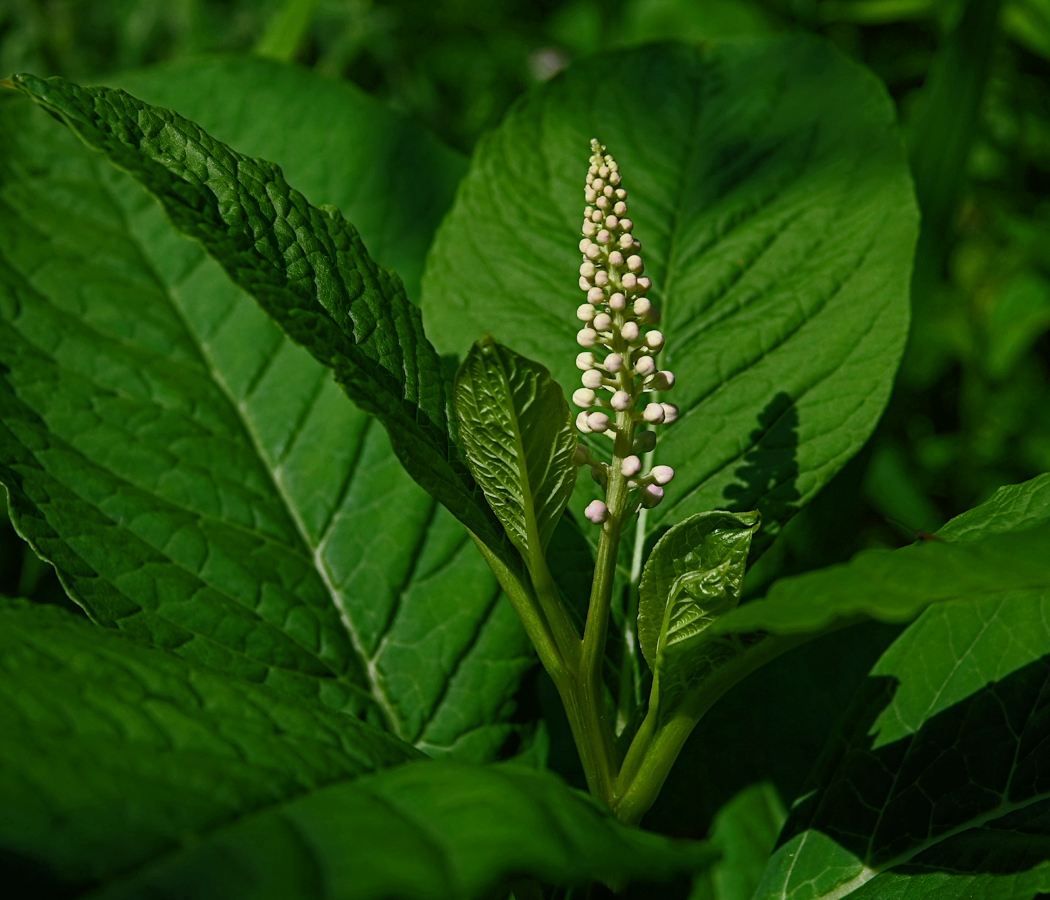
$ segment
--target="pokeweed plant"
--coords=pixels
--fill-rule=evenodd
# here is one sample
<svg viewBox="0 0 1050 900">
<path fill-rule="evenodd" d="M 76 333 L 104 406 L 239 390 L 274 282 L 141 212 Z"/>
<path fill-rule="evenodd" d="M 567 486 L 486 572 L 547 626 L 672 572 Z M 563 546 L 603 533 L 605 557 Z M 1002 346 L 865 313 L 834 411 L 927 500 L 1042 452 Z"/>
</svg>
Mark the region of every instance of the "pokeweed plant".
<svg viewBox="0 0 1050 900">
<path fill-rule="evenodd" d="M 741 604 L 746 566 L 867 440 L 887 397 L 907 332 L 907 288 L 917 217 L 891 105 L 875 79 L 815 40 L 794 38 L 622 51 L 579 65 L 525 99 L 479 146 L 466 175 L 460 159 L 348 88 L 261 60 L 207 60 L 129 76 L 131 93 L 18 75 L 0 106 L 1 473 L 14 524 L 92 621 L 21 599 L 1 603 L 0 840 L 15 896 L 531 897 L 599 880 L 618 890 L 687 873 L 693 897 L 1030 896 L 1049 888 L 1047 683 L 1050 486 L 1046 476 L 1002 491 L 922 544 L 773 583 L 764 598 Z M 863 620 L 899 623 L 918 617 L 880 656 L 786 821 L 774 789 L 751 784 L 718 809 L 706 844 L 637 829 L 700 721 L 732 687 L 821 646 L 818 637 Z M 510 705 L 530 658 L 529 640 L 563 702 L 591 798 L 521 760 L 494 763 L 514 731 Z M 687 796 L 700 797 L 730 778 L 728 769 L 693 772 Z M 801 692 L 778 714 L 803 719 L 813 699 Z M 232 147 L 280 158 L 306 191 L 293 189 L 278 166 Z"/>
</svg>

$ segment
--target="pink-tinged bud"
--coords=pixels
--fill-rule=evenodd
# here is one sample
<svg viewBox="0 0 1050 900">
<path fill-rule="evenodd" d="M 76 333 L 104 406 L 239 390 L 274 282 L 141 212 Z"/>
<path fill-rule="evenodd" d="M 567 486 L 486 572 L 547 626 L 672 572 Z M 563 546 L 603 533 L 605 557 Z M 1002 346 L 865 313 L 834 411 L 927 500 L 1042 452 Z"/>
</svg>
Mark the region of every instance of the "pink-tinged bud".
<svg viewBox="0 0 1050 900">
<path fill-rule="evenodd" d="M 594 391 L 586 388 L 580 388 L 573 392 L 572 399 L 574 405 L 586 409 L 594 405 L 596 396 Z"/>
<path fill-rule="evenodd" d="M 677 420 L 680 411 L 676 405 L 668 403 L 662 403 L 661 405 L 664 411 L 664 424 L 670 424 Z"/>
<path fill-rule="evenodd" d="M 634 244 L 634 240 L 627 232 L 621 235 L 618 243 L 621 248 L 625 250 L 633 249 Z M 626 221 L 630 221 L 624 218 L 621 222 L 621 229 Z"/>
<path fill-rule="evenodd" d="M 592 223 L 597 224 L 601 222 L 603 215 L 600 210 L 593 210 L 589 216 Z"/>
<path fill-rule="evenodd" d="M 581 264 L 579 270 L 580 276 L 588 279 L 593 278 L 596 270 L 594 265 L 591 261 L 586 261 Z"/>
<path fill-rule="evenodd" d="M 651 280 L 647 276 L 643 276 L 638 278 L 637 287 L 638 290 L 644 292 L 648 291 L 651 287 Z"/>
<path fill-rule="evenodd" d="M 641 317 L 645 317 L 650 313 L 652 305 L 649 300 L 643 298 L 635 301 L 632 308 L 635 315 Z"/>
<path fill-rule="evenodd" d="M 656 445 L 656 434 L 652 431 L 644 431 L 637 434 L 633 443 L 632 449 L 637 453 L 644 454 L 652 451 Z"/>
<path fill-rule="evenodd" d="M 603 229 L 597 233 L 596 240 L 598 243 L 603 245 L 609 243 L 611 236 L 608 230 Z"/>
<path fill-rule="evenodd" d="M 592 188 L 596 191 L 600 191 L 605 185 L 604 179 L 600 178 L 595 178 L 591 183 Z"/>
<path fill-rule="evenodd" d="M 597 286 L 602 287 L 606 286 L 609 281 L 608 273 L 604 270 L 598 270 L 595 275 L 594 281 Z"/>
<path fill-rule="evenodd" d="M 657 485 L 666 485 L 672 480 L 675 474 L 673 468 L 665 465 L 658 465 L 653 467 L 650 474 Z"/>
<path fill-rule="evenodd" d="M 616 292 L 609 299 L 609 307 L 614 311 L 622 311 L 626 306 L 626 299 L 622 293 Z"/>
<path fill-rule="evenodd" d="M 645 337 L 645 342 L 647 346 L 655 352 L 659 352 L 664 347 L 664 337 L 662 333 L 654 330 L 647 333 Z"/>
<path fill-rule="evenodd" d="M 581 444 L 578 444 L 574 453 L 573 461 L 578 466 L 586 464 L 590 457 L 589 452 L 586 447 Z"/>
<path fill-rule="evenodd" d="M 625 458 L 621 465 L 621 471 L 624 476 L 629 478 L 637 475 L 641 468 L 641 461 L 638 456 L 632 455 Z"/>
<path fill-rule="evenodd" d="M 643 412 L 643 417 L 645 421 L 651 424 L 660 424 L 664 422 L 665 412 L 662 405 L 654 402 L 648 404 Z"/>
<path fill-rule="evenodd" d="M 592 244 L 587 250 L 585 254 L 588 259 L 592 261 L 598 259 L 601 253 L 600 249 L 596 244 Z M 601 233 L 600 231 L 596 239 L 600 239 Z"/>
<path fill-rule="evenodd" d="M 591 246 L 592 242 L 587 238 L 583 238 L 579 243 L 579 248 L 582 253 L 586 252 L 587 248 Z"/>
<path fill-rule="evenodd" d="M 587 417 L 587 423 L 591 430 L 595 432 L 605 432 L 609 427 L 610 423 L 610 419 L 607 413 L 600 411 L 589 413 Z"/>
<path fill-rule="evenodd" d="M 614 374 L 619 372 L 623 366 L 623 357 L 617 353 L 611 353 L 604 359 L 604 366 L 607 371 Z"/>
<path fill-rule="evenodd" d="M 602 524 L 608 519 L 609 515 L 608 509 L 605 503 L 599 500 L 593 500 L 586 508 L 584 514 L 587 519 L 595 524 Z"/>
<path fill-rule="evenodd" d="M 644 266 L 640 257 L 636 255 L 632 255 L 627 260 L 627 264 L 630 271 L 638 275 L 644 270 Z"/>
<path fill-rule="evenodd" d="M 619 411 L 624 411 L 631 405 L 632 399 L 630 394 L 622 390 L 615 391 L 610 400 L 610 404 L 613 409 Z"/>
<path fill-rule="evenodd" d="M 585 219 L 589 219 L 594 210 L 592 206 L 586 206 L 584 212 Z"/>
<path fill-rule="evenodd" d="M 600 332 L 607 331 L 611 327 L 612 321 L 611 317 L 606 313 L 600 313 L 593 319 L 593 327 Z"/>
<path fill-rule="evenodd" d="M 588 413 L 584 411 L 579 413 L 576 418 L 575 423 L 578 430 L 586 434 L 592 432 L 588 424 L 587 419 Z"/>
<path fill-rule="evenodd" d="M 624 266 L 624 257 L 620 251 L 613 251 L 609 256 L 609 264 L 614 267 L 618 268 Z"/>
<path fill-rule="evenodd" d="M 623 216 L 626 212 L 627 208 L 625 203 L 621 201 L 618 201 L 613 208 L 616 216 Z"/>
<path fill-rule="evenodd" d="M 579 306 L 576 313 L 578 319 L 583 322 L 590 322 L 594 318 L 596 313 L 594 307 L 588 304 L 584 304 Z"/>
<path fill-rule="evenodd" d="M 626 233 L 629 233 L 633 227 L 633 223 L 630 219 L 622 218 L 620 224 L 621 229 Z"/>
<path fill-rule="evenodd" d="M 585 351 L 578 354 L 576 358 L 576 367 L 584 372 L 594 367 L 596 361 L 594 353 L 589 351 Z"/>
<path fill-rule="evenodd" d="M 606 198 L 612 198 L 614 194 L 614 190 L 612 186 L 607 185 L 603 188 L 602 192 Z"/>
<path fill-rule="evenodd" d="M 598 175 L 603 179 L 608 178 L 610 170 L 608 166 L 604 165 L 599 167 L 598 171 Z"/>
<path fill-rule="evenodd" d="M 641 506 L 647 509 L 657 506 L 663 500 L 664 492 L 662 488 L 654 484 L 645 485 L 641 490 L 640 495 Z"/>
<path fill-rule="evenodd" d="M 601 372 L 595 368 L 591 368 L 583 373 L 581 377 L 581 381 L 585 388 L 593 389 L 597 389 L 601 387 L 603 382 L 603 377 Z"/>
<path fill-rule="evenodd" d="M 597 226 L 593 222 L 585 221 L 582 226 L 582 233 L 589 238 L 594 236 L 597 230 Z M 580 252 L 583 252 L 582 248 Z"/>
<path fill-rule="evenodd" d="M 627 196 L 627 192 L 622 188 L 616 190 L 616 196 L 618 200 L 626 200 Z"/>
<path fill-rule="evenodd" d="M 584 328 L 579 331 L 577 335 L 577 341 L 580 346 L 585 347 L 594 347 L 597 341 L 597 334 L 592 328 Z"/>
<path fill-rule="evenodd" d="M 639 375 L 645 377 L 652 374 L 655 370 L 655 363 L 652 357 L 646 355 L 639 358 L 635 365 L 635 372 Z"/>
<path fill-rule="evenodd" d="M 609 202 L 608 198 L 604 196 L 598 196 L 595 202 L 595 206 L 596 206 L 598 210 L 606 210 L 609 206 Z"/>
<path fill-rule="evenodd" d="M 614 172 L 614 173 L 610 175 L 609 179 L 610 183 L 614 185 L 618 185 L 621 181 L 621 177 L 618 172 Z"/>
<path fill-rule="evenodd" d="M 636 322 L 626 322 L 621 329 L 621 335 L 626 341 L 631 342 L 637 340 L 639 333 L 639 328 Z"/>
<path fill-rule="evenodd" d="M 637 277 L 629 272 L 622 276 L 621 281 L 624 288 L 629 290 L 635 288 L 637 284 Z"/>
<path fill-rule="evenodd" d="M 593 286 L 590 280 L 582 276 L 581 276 L 579 280 L 579 285 L 582 290 L 587 291 Z"/>
<path fill-rule="evenodd" d="M 667 370 L 657 372 L 649 386 L 653 390 L 660 392 L 669 391 L 673 386 L 675 382 L 675 377 L 673 373 Z"/>
<path fill-rule="evenodd" d="M 605 228 L 611 230 L 617 226 L 618 222 L 616 215 L 608 215 L 604 221 Z"/>
<path fill-rule="evenodd" d="M 604 291 L 599 287 L 590 288 L 587 294 L 587 300 L 589 304 L 596 305 L 600 304 L 604 299 Z M 597 275 L 602 275 L 606 273 L 600 271 Z"/>
<path fill-rule="evenodd" d="M 585 192 L 585 198 L 588 203 L 596 203 L 597 195 L 595 191 L 589 187 Z"/>
</svg>

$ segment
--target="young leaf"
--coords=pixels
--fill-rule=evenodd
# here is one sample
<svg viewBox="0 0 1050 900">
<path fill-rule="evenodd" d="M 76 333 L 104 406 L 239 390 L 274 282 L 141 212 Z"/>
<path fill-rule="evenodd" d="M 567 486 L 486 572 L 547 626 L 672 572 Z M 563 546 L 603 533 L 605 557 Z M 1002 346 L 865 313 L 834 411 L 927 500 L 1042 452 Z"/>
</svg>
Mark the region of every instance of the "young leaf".
<svg viewBox="0 0 1050 900">
<path fill-rule="evenodd" d="M 421 758 L 417 750 L 362 722 L 301 697 L 295 697 L 194 664 L 165 651 L 145 647 L 56 608 L 0 598 L 0 807 L 0 850 L 5 860 L 5 882 L 22 866 L 43 869 L 49 876 L 24 896 L 43 896 L 48 879 L 66 885 L 62 896 L 178 848 L 188 835 L 205 833 L 242 816 L 380 768 Z"/>
<path fill-rule="evenodd" d="M 574 358 L 580 235 L 579 198 L 588 143 L 595 136 L 615 155 L 629 191 L 630 209 L 666 342 L 659 364 L 677 375 L 671 399 L 682 413 L 655 450 L 655 462 L 672 466 L 677 474 L 662 504 L 644 515 L 639 538 L 707 509 L 760 510 L 764 543 L 865 443 L 886 401 L 907 334 L 911 256 L 917 232 L 917 214 L 893 105 L 879 81 L 820 40 L 798 36 L 624 49 L 579 63 L 534 91 L 478 146 L 453 208 L 438 233 L 424 276 L 422 301 L 428 332 L 440 351 L 461 353 L 483 332 L 546 365 L 567 392 L 579 386 Z M 598 494 L 589 480 L 581 478 L 571 507 L 577 512 Z"/>
<path fill-rule="evenodd" d="M 577 444 L 576 428 L 560 387 L 551 378 L 546 368 L 486 338 L 474 344 L 456 374 L 454 400 L 461 438 L 471 471 L 493 510 L 524 559 L 541 558 L 572 493 L 578 471 L 573 459 Z"/>
<path fill-rule="evenodd" d="M 638 638 L 644 655 L 652 670 L 664 676 L 676 665 L 671 659 L 684 660 L 701 642 L 703 633 L 717 618 L 734 608 L 739 601 L 751 539 L 760 524 L 758 513 L 739 514 L 714 511 L 694 515 L 670 529 L 656 544 L 646 563 L 639 585 Z"/>
<path fill-rule="evenodd" d="M 453 433 L 446 382 L 438 355 L 424 335 L 419 311 L 409 303 L 399 277 L 372 261 L 357 232 L 334 207 L 316 208 L 287 183 L 279 166 L 241 155 L 174 112 L 146 104 L 123 92 L 106 88 L 82 88 L 58 78 L 44 80 L 27 75 L 14 77 L 16 87 L 71 128 L 86 143 L 143 184 L 159 200 L 176 229 L 199 242 L 239 287 L 251 294 L 288 335 L 334 371 L 336 379 L 355 403 L 378 417 L 389 432 L 394 450 L 411 475 L 497 553 L 503 540 L 487 508 L 477 500 Z"/>
<path fill-rule="evenodd" d="M 217 265 L 171 229 L 156 203 L 129 178 L 116 172 L 53 120 L 12 94 L 0 110 L 0 399 L 0 478 L 9 488 L 14 523 L 37 551 L 55 565 L 68 592 L 98 621 L 206 664 L 368 716 L 429 753 L 485 761 L 507 739 L 510 698 L 533 656 L 512 610 L 459 524 L 405 475 L 377 422 L 347 402 L 326 368 L 284 337 L 250 298 L 232 285 Z M 277 114 L 294 103 L 303 134 L 351 131 L 358 107 L 342 87 L 296 71 L 282 88 L 283 67 L 259 63 L 238 67 L 241 104 L 253 109 L 252 78 L 271 78 L 265 104 Z M 347 196 L 364 166 L 375 179 L 388 161 L 363 156 L 367 146 L 334 167 L 314 164 L 305 174 L 308 190 Z M 171 98 L 182 92 L 214 96 L 234 75 L 227 65 L 167 67 L 156 75 Z M 226 121 L 250 123 L 254 145 L 267 149 L 266 130 L 229 101 Z M 312 84 L 323 123 L 301 111 L 302 89 Z M 285 141 L 279 115 L 268 122 L 277 151 Z M 385 228 L 411 213 L 393 206 Z M 363 121 L 380 129 L 371 104 Z"/>
<path fill-rule="evenodd" d="M 952 543 L 967 543 L 988 535 L 1018 531 L 1050 522 L 1050 472 L 1023 483 L 1001 487 L 984 503 L 957 516 L 947 523 L 937 532 L 936 537 Z"/>
<path fill-rule="evenodd" d="M 797 802 L 755 898 L 919 897 L 968 898 L 1029 898 L 1050 889 L 1050 783 L 1046 763 L 1050 729 L 1050 590 L 1045 579 L 1043 585 L 931 608 L 896 640 L 876 664 L 847 729 L 828 746 L 803 801 Z"/>
</svg>

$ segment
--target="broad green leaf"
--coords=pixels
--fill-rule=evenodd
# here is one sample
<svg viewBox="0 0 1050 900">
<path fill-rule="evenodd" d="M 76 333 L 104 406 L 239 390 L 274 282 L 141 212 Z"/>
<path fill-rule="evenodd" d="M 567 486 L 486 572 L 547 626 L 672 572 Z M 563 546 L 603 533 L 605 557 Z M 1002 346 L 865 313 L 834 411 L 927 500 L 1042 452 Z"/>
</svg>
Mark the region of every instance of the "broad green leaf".
<svg viewBox="0 0 1050 900">
<path fill-rule="evenodd" d="M 827 747 L 809 790 L 794 809 L 755 898 L 922 898 L 1029 898 L 1050 889 L 1050 785 L 1047 762 L 1050 743 L 1050 584 L 1035 585 L 961 603 L 933 606 L 891 645 L 874 667 L 848 728 Z"/>
<path fill-rule="evenodd" d="M 410 474 L 495 551 L 501 551 L 502 537 L 487 507 L 480 503 L 462 460 L 454 432 L 446 380 L 438 355 L 424 334 L 418 310 L 409 303 L 400 277 L 372 261 L 355 229 L 334 206 L 313 207 L 300 192 L 290 187 L 278 165 L 238 153 L 174 112 L 146 104 L 125 93 L 106 88 L 82 88 L 58 78 L 44 80 L 28 75 L 15 77 L 15 86 L 70 127 L 82 140 L 139 181 L 158 199 L 176 229 L 200 243 L 238 286 L 250 293 L 291 338 L 333 369 L 336 379 L 355 403 L 378 417 L 389 432 L 394 450 Z"/>
<path fill-rule="evenodd" d="M 953 544 L 931 541 L 894 551 L 873 550 L 860 553 L 848 563 L 776 582 L 765 598 L 737 608 L 712 626 L 712 632 L 724 634 L 764 631 L 783 635 L 813 633 L 867 617 L 886 622 L 908 622 L 930 605 L 953 600 L 971 600 L 1044 590 L 1050 586 L 1050 525 L 1043 525 L 1020 532 L 995 534 L 973 543 Z"/>
<path fill-rule="evenodd" d="M 151 197 L 49 118 L 12 94 L 0 102 L 0 379 L 2 474 L 18 529 L 58 570 L 67 590 L 96 620 L 198 661 L 369 716 L 428 752 L 485 760 L 507 738 L 510 697 L 532 656 L 515 616 L 460 526 L 404 473 L 376 422 L 347 402 L 326 368 L 288 340 L 197 246 L 176 235 Z M 169 67 L 135 76 L 136 84 L 176 105 L 215 102 L 232 141 L 241 127 L 259 153 L 290 154 L 310 194 L 352 204 L 360 175 L 368 204 L 378 204 L 391 174 L 371 151 L 382 147 L 383 116 L 345 87 L 269 62 L 225 60 Z M 305 139 L 330 133 L 350 140 L 360 110 L 368 139 L 346 144 L 347 156 L 324 164 L 287 139 L 285 117 Z M 388 214 L 369 213 L 379 243 L 417 227 L 402 195 L 388 194 Z M 402 165 L 412 143 L 403 123 L 393 122 Z M 271 109 L 268 131 L 252 110 Z M 431 142 L 420 135 L 413 145 L 429 155 Z M 307 93 L 315 99 L 316 118 L 301 101 Z M 441 194 L 425 195 L 428 208 L 441 203 Z M 415 164 L 423 171 L 435 163 L 426 155 Z"/>
<path fill-rule="evenodd" d="M 578 469 L 573 459 L 577 444 L 576 428 L 561 390 L 544 367 L 486 338 L 475 344 L 460 367 L 455 380 L 454 399 L 462 443 L 472 473 L 511 540 L 525 559 L 541 557 L 572 493 Z"/>
<path fill-rule="evenodd" d="M 0 809 L 0 854 L 4 857 L 5 894 L 24 871 L 27 882 L 17 896 L 65 896 L 181 848 L 186 842 L 249 815 L 380 768 L 418 759 L 419 752 L 361 721 L 301 697 L 294 697 L 193 664 L 166 651 L 148 648 L 56 608 L 0 598 Z M 61 883 L 65 891 L 47 891 Z"/>
<path fill-rule="evenodd" d="M 657 542 L 646 563 L 639 585 L 638 639 L 644 656 L 653 671 L 672 664 L 667 656 L 672 653 L 681 661 L 701 644 L 703 632 L 719 617 L 735 607 L 739 600 L 751 539 L 759 525 L 758 513 L 736 514 L 714 511 L 697 514 L 673 527 Z"/>
<path fill-rule="evenodd" d="M 751 900 L 767 864 L 787 814 L 776 790 L 770 783 L 759 783 L 744 789 L 722 808 L 715 817 L 710 833 L 710 840 L 713 846 L 722 852 L 722 859 L 695 880 L 690 900 Z"/>
<path fill-rule="evenodd" d="M 639 537 L 708 509 L 760 510 L 765 541 L 823 486 L 868 437 L 886 401 L 907 333 L 909 273 L 918 220 L 893 106 L 877 79 L 819 40 L 794 36 L 620 50 L 575 65 L 516 104 L 499 128 L 479 143 L 470 170 L 428 256 L 422 300 L 428 334 L 440 351 L 462 354 L 484 333 L 545 365 L 568 392 L 577 386 L 578 247 L 588 140 L 597 136 L 617 159 L 667 345 L 660 362 L 678 375 L 671 399 L 683 414 L 661 437 L 654 458 L 677 472 L 662 504 L 642 517 Z M 571 507 L 578 512 L 597 490 L 581 479 Z"/>
<path fill-rule="evenodd" d="M 581 884 L 596 878 L 661 880 L 676 872 L 702 869 L 717 855 L 707 845 L 675 841 L 622 826 L 586 795 L 568 788 L 552 774 L 513 765 L 470 767 L 450 762 L 429 762 L 393 768 L 383 775 L 331 786 L 243 819 L 236 825 L 212 832 L 196 843 L 142 868 L 93 895 L 108 900 L 148 896 L 160 900 L 190 896 L 204 900 L 313 900 L 319 896 L 353 900 L 408 898 L 423 900 L 466 900 L 505 896 L 509 878 L 532 877 L 549 884 Z"/>
<path fill-rule="evenodd" d="M 953 518 L 937 532 L 937 537 L 953 543 L 962 543 L 974 541 L 988 535 L 1018 531 L 1050 522 L 1050 472 L 1019 484 L 1001 487 L 986 501 L 978 506 Z"/>
</svg>

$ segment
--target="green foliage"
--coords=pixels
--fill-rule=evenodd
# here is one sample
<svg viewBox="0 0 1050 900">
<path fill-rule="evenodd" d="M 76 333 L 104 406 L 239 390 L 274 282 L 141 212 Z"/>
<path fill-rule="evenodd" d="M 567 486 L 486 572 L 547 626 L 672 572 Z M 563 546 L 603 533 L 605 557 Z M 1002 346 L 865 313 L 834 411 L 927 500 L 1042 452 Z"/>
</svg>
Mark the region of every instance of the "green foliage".
<svg viewBox="0 0 1050 900">
<path fill-rule="evenodd" d="M 454 396 L 456 413 L 467 461 L 492 510 L 507 531 L 512 542 L 525 559 L 541 561 L 551 537 L 571 495 L 578 471 L 573 459 L 578 437 L 563 393 L 542 366 L 486 338 L 474 344 L 457 372 Z"/>
</svg>

